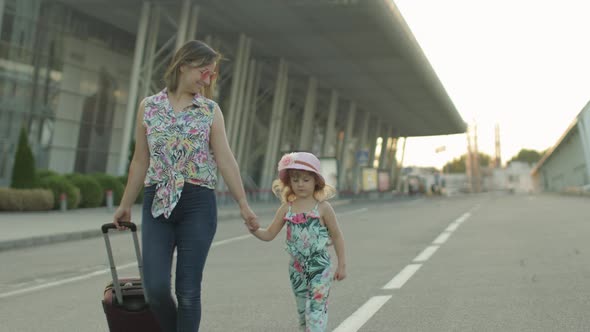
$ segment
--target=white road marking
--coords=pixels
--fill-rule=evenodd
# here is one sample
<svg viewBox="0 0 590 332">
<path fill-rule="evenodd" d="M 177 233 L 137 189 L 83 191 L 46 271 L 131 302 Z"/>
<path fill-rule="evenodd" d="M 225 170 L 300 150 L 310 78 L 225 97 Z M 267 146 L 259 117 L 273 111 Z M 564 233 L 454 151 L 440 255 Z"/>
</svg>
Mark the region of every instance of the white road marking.
<svg viewBox="0 0 590 332">
<path fill-rule="evenodd" d="M 409 264 L 401 271 L 389 282 L 382 288 L 388 290 L 393 289 L 400 289 L 417 271 L 423 264 Z"/>
<path fill-rule="evenodd" d="M 452 233 L 448 232 L 444 231 L 446 232 L 441 233 L 433 242 L 432 244 L 439 245 L 443 244 L 447 241 L 451 234 Z"/>
<path fill-rule="evenodd" d="M 424 249 L 413 261 L 414 262 L 423 262 L 427 260 L 438 250 L 439 246 L 435 246 L 430 246 Z"/>
<path fill-rule="evenodd" d="M 460 223 L 454 222 L 455 223 L 451 223 L 446 229 L 445 232 L 450 232 L 448 233 L 455 231 L 460 225 Z"/>
<path fill-rule="evenodd" d="M 392 297 L 390 296 L 375 296 L 368 301 L 336 328 L 333 332 L 356 332 Z M 480 208 L 480 203 L 465 213 L 448 226 L 446 230 L 437 237 L 433 243 L 434 245 L 429 246 L 422 251 L 413 261 L 415 263 L 427 261 L 438 249 L 440 245 L 447 241 L 452 232 L 456 230 L 459 226 L 469 218 L 473 212 Z M 381 289 L 386 290 L 399 289 L 419 270 L 422 264 L 409 264 Z"/>
<path fill-rule="evenodd" d="M 375 296 L 371 298 L 356 311 L 339 325 L 333 332 L 356 332 L 393 296 L 388 295 L 386 296 Z"/>
<path fill-rule="evenodd" d="M 35 291 L 57 286 L 92 278 L 101 275 L 109 273 L 110 270 L 98 270 L 100 271 L 95 271 L 91 273 L 74 277 L 52 282 L 47 283 L 31 287 L 16 290 L 5 293 L 0 294 L 0 299 L 32 292 Z"/>
<path fill-rule="evenodd" d="M 449 225 L 445 231 L 445 232 L 449 232 L 449 233 L 454 231 L 464 222 L 471 216 L 471 212 L 467 212 L 465 213 L 454 221 L 454 222 Z"/>
<path fill-rule="evenodd" d="M 110 275 L 110 268 L 96 271 L 57 281 L 49 282 L 30 287 L 15 290 L 4 293 L 0 293 L 0 299 L 24 294 L 53 287 L 61 286 L 67 284 L 100 276 L 107 274 Z M 240 236 L 223 240 L 213 242 L 212 247 L 226 244 L 252 237 L 251 233 L 246 235 Z M 137 268 L 137 262 L 128 263 L 117 265 L 117 271 L 133 267 Z"/>
<path fill-rule="evenodd" d="M 106 274 L 110 274 L 110 269 L 102 269 L 104 270 L 99 270 L 73 277 L 57 281 L 49 282 L 30 287 L 18 289 L 0 294 L 0 299 L 24 294 L 36 291 L 59 286 L 92 278 Z M 216 241 L 212 243 L 212 247 L 215 247 L 242 240 L 252 237 L 251 233 L 244 235 L 222 240 Z M 349 215 L 368 211 L 368 208 L 361 208 L 354 210 L 348 211 L 338 214 L 341 215 Z M 137 267 L 137 262 L 130 262 L 132 263 L 122 264 L 117 266 L 117 271 L 132 267 Z"/>
<path fill-rule="evenodd" d="M 462 223 L 468 219 L 471 215 L 471 213 L 469 212 L 467 212 L 465 213 L 454 222 L 460 224 Z"/>
</svg>

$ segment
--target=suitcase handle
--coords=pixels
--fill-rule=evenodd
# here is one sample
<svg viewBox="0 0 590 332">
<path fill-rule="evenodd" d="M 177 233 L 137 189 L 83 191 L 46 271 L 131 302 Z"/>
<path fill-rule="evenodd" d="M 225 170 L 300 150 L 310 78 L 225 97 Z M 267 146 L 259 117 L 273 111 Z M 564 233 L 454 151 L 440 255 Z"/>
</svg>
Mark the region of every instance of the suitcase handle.
<svg viewBox="0 0 590 332">
<path fill-rule="evenodd" d="M 137 230 L 137 226 L 134 223 L 126 221 L 121 221 L 119 222 L 120 226 L 121 226 L 129 228 L 132 232 L 135 232 Z M 103 234 L 107 234 L 110 229 L 115 229 L 117 228 L 115 224 L 113 223 L 105 223 L 107 224 L 103 224 L 101 228 Z"/>
<path fill-rule="evenodd" d="M 114 261 L 110 240 L 107 232 L 111 229 L 117 229 L 117 226 L 113 223 L 106 223 L 101 226 L 101 228 L 104 238 L 112 277 L 113 281 L 113 285 L 118 303 L 121 305 L 123 304 L 123 299 L 122 292 L 117 273 L 116 267 Z M 137 261 L 140 276 L 140 280 L 143 281 L 143 275 L 142 260 L 138 237 L 137 234 L 137 227 L 134 223 L 126 221 L 120 221 L 119 224 L 130 229 L 132 234 Z M 144 294 L 145 301 L 148 303 L 147 295 Z"/>
</svg>

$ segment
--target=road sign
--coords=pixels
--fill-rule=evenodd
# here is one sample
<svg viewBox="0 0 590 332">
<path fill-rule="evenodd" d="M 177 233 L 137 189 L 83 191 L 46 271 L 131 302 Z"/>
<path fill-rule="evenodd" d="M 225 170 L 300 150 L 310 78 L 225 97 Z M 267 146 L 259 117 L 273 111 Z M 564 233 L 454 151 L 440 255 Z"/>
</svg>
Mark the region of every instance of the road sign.
<svg viewBox="0 0 590 332">
<path fill-rule="evenodd" d="M 359 150 L 356 152 L 356 156 L 357 164 L 360 166 L 367 166 L 369 162 L 369 151 L 367 150 Z"/>
</svg>

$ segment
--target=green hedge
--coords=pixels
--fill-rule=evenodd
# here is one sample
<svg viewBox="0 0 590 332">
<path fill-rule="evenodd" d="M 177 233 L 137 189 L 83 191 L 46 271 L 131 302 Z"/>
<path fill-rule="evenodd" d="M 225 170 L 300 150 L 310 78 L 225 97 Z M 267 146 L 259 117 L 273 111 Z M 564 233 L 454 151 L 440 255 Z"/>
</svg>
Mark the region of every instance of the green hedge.
<svg viewBox="0 0 590 332">
<path fill-rule="evenodd" d="M 106 205 L 106 195 L 104 194 L 108 189 L 113 191 L 113 205 L 119 205 L 124 191 L 124 186 L 117 177 L 102 173 L 95 173 L 90 175 L 99 182 L 102 188 L 103 196 L 102 205 Z"/>
<path fill-rule="evenodd" d="M 60 207 L 60 195 L 64 192 L 67 196 L 67 209 L 73 209 L 77 208 L 80 202 L 80 190 L 65 177 L 60 175 L 55 175 L 53 176 L 47 176 L 40 180 L 39 187 L 49 189 L 54 193 L 54 208 L 59 209 Z"/>
<path fill-rule="evenodd" d="M 55 176 L 60 175 L 60 174 L 54 171 L 46 169 L 37 169 L 35 173 L 36 181 L 37 186 L 43 178 L 50 176 Z"/>
<path fill-rule="evenodd" d="M 44 211 L 51 210 L 54 206 L 54 196 L 52 190 L 40 189 L 24 189 L 0 188 L 0 211 Z"/>
<path fill-rule="evenodd" d="M 87 175 L 75 173 L 67 176 L 67 179 L 73 184 L 80 190 L 80 202 L 79 207 L 84 208 L 92 208 L 99 207 L 104 200 L 104 196 L 102 188 L 100 184 L 94 177 Z"/>
</svg>

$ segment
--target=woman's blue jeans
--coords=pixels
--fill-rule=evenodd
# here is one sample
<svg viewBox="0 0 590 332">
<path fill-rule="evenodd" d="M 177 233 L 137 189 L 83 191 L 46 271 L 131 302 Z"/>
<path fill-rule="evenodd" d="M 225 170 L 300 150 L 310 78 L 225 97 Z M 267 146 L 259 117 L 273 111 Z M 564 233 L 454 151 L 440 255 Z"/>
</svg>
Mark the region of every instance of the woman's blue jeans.
<svg viewBox="0 0 590 332">
<path fill-rule="evenodd" d="M 201 315 L 201 282 L 205 263 L 217 226 L 217 208 L 214 190 L 191 184 L 185 183 L 179 202 L 168 219 L 161 216 L 154 218 L 151 213 L 151 208 L 155 193 L 155 186 L 146 187 L 143 205 L 142 228 L 142 241 L 144 286 L 152 311 L 164 332 L 198 332 Z M 177 252 L 176 276 L 175 285 L 176 303 L 171 294 L 171 271 L 175 247 Z"/>
</svg>

